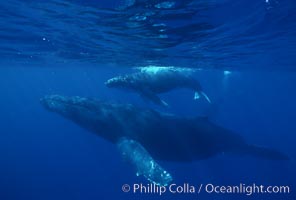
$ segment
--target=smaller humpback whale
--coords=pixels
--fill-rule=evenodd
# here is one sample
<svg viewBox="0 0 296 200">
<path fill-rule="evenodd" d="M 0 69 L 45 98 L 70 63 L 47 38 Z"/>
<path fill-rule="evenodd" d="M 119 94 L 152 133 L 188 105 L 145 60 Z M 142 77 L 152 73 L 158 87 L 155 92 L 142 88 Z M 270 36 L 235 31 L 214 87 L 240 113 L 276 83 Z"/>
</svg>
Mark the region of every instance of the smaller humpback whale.
<svg viewBox="0 0 296 200">
<path fill-rule="evenodd" d="M 184 162 L 206 159 L 213 156 L 224 153 L 232 153 L 240 155 L 250 155 L 268 159 L 279 160 L 286 160 L 289 158 L 284 154 L 275 150 L 246 143 L 242 137 L 228 130 L 217 125 L 202 117 L 190 118 L 179 117 L 174 115 L 161 113 L 153 110 L 141 109 L 129 104 L 114 104 L 93 99 L 77 97 L 68 97 L 57 95 L 51 95 L 40 99 L 43 106 L 50 111 L 55 112 L 85 128 L 117 146 L 123 157 L 132 164 L 137 171 L 137 175 L 142 175 L 148 180 L 159 185 L 168 185 L 172 180 L 172 176 L 163 167 L 158 164 L 157 160 Z"/>
<path fill-rule="evenodd" d="M 186 88 L 191 89 L 195 91 L 194 99 L 199 99 L 202 95 L 210 104 L 211 102 L 207 95 L 203 92 L 200 83 L 191 75 L 194 71 L 193 69 L 185 68 L 167 67 L 149 66 L 140 68 L 140 72 L 138 72 L 122 76 L 118 76 L 110 79 L 105 82 L 105 86 L 112 88 L 117 88 L 128 89 L 135 92 L 139 93 L 143 97 L 149 100 L 158 105 L 167 106 L 169 105 L 157 96 L 157 94 L 164 93 L 177 88 Z"/>
</svg>

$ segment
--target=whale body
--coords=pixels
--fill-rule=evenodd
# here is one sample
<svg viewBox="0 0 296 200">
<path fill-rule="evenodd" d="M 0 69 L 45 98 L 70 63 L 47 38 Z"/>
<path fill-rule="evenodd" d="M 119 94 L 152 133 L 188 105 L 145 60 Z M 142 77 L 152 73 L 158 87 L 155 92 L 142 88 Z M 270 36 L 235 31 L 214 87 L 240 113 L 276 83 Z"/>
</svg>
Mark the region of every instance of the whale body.
<svg viewBox="0 0 296 200">
<path fill-rule="evenodd" d="M 188 162 L 205 159 L 223 153 L 232 153 L 240 155 L 250 155 L 263 158 L 275 160 L 286 160 L 289 158 L 284 154 L 272 149 L 257 146 L 246 143 L 244 139 L 239 135 L 229 130 L 215 124 L 203 117 L 189 118 L 176 116 L 171 114 L 161 113 L 151 109 L 142 109 L 129 104 L 119 104 L 104 102 L 99 100 L 79 97 L 67 97 L 59 95 L 51 95 L 40 99 L 43 106 L 50 111 L 55 112 L 83 127 L 117 146 L 120 152 L 137 170 L 137 174 L 145 176 L 149 181 L 161 185 L 168 185 L 172 180 L 172 176 L 157 163 L 158 160 L 184 162 Z"/>
<path fill-rule="evenodd" d="M 157 96 L 158 94 L 165 93 L 177 88 L 186 88 L 195 91 L 194 99 L 199 99 L 200 95 L 201 96 L 205 97 L 208 102 L 211 103 L 211 101 L 208 97 L 203 91 L 199 81 L 195 79 L 192 75 L 195 70 L 188 68 L 166 67 L 150 66 L 146 67 L 141 67 L 139 72 L 128 74 L 122 76 L 118 76 L 110 79 L 105 82 L 106 86 L 111 88 L 128 89 L 139 94 L 144 98 L 149 100 L 158 105 L 164 106 L 168 106 L 168 104 Z"/>
</svg>

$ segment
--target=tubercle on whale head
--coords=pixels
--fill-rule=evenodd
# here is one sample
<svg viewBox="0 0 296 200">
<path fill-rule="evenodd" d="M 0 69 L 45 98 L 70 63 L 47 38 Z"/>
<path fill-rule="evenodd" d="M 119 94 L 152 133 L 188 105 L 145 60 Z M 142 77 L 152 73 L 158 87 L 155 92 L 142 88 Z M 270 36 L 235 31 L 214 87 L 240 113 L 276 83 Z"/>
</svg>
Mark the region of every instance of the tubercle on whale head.
<svg viewBox="0 0 296 200">
<path fill-rule="evenodd" d="M 53 112 L 57 112 L 61 114 L 65 114 L 67 113 L 67 109 L 73 105 L 77 105 L 79 104 L 83 105 L 83 103 L 85 100 L 85 98 L 77 97 L 79 96 L 73 97 L 69 97 L 58 95 L 48 95 L 40 99 L 40 103 L 48 110 Z"/>
<path fill-rule="evenodd" d="M 107 87 L 112 88 L 112 87 L 116 87 L 120 84 L 121 80 L 121 78 L 119 77 L 115 77 L 110 79 L 109 79 L 104 83 Z"/>
<path fill-rule="evenodd" d="M 51 111 L 54 111 L 61 110 L 62 106 L 62 104 L 66 102 L 67 100 L 64 96 L 56 95 L 48 95 L 40 99 L 40 103 L 47 109 Z"/>
<path fill-rule="evenodd" d="M 120 76 L 112 78 L 106 81 L 105 84 L 107 87 L 112 88 L 124 87 L 128 86 L 131 82 L 131 78 L 130 77 L 126 75 L 127 76 Z"/>
</svg>

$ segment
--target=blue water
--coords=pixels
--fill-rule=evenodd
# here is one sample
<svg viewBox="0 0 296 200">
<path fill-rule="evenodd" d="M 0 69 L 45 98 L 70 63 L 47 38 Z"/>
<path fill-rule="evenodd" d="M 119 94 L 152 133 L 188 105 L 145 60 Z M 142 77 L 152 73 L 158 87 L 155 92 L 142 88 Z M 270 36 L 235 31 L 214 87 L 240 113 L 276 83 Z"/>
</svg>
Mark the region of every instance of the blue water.
<svg viewBox="0 0 296 200">
<path fill-rule="evenodd" d="M 168 8 L 158 6 L 165 1 L 155 0 L 141 0 L 128 4 L 123 0 L 90 0 L 86 1 L 78 0 L 69 1 L 63 0 L 46 1 L 24 0 L 1 0 L 0 5 L 0 112 L 0 199 L 7 200 L 25 199 L 36 200 L 69 199 L 77 200 L 110 199 L 270 199 L 296 199 L 295 189 L 296 183 L 295 145 L 296 121 L 296 59 L 296 2 L 292 0 L 199 0 L 173 1 L 175 6 Z M 39 99 L 48 94 L 74 95 L 97 98 L 112 102 L 131 103 L 141 107 L 147 107 L 184 116 L 206 115 L 215 123 L 232 130 L 243 136 L 248 142 L 280 150 L 291 157 L 291 161 L 269 161 L 245 156 L 225 155 L 191 163 L 161 163 L 173 176 L 177 184 L 189 183 L 195 185 L 212 183 L 218 185 L 259 184 L 265 185 L 290 186 L 290 194 L 209 194 L 205 192 L 198 195 L 186 194 L 142 194 L 124 193 L 121 189 L 123 184 L 148 183 L 144 178 L 135 176 L 135 173 L 127 163 L 123 162 L 115 146 L 88 132 L 77 125 L 55 114 L 47 112 L 40 104 Z M 176 90 L 160 96 L 171 105 L 168 109 L 161 108 L 144 101 L 135 94 L 106 88 L 103 83 L 108 79 L 117 75 L 134 72 L 134 67 L 148 65 L 188 67 L 199 69 L 196 76 L 213 102 L 212 106 L 202 99 L 196 102 L 191 91 L 183 90 Z"/>
</svg>

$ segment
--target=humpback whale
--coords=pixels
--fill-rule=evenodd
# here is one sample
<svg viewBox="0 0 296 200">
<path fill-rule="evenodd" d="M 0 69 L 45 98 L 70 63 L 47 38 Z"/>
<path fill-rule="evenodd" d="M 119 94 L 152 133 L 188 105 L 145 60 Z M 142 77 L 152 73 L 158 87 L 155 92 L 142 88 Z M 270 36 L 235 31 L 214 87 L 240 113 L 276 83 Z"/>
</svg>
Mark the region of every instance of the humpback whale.
<svg viewBox="0 0 296 200">
<path fill-rule="evenodd" d="M 152 66 L 146 67 L 141 67 L 139 72 L 129 74 L 122 76 L 118 76 L 110 79 L 105 82 L 105 86 L 112 88 L 119 88 L 128 89 L 135 92 L 139 93 L 143 97 L 149 100 L 158 105 L 167 106 L 169 105 L 157 96 L 157 94 L 168 92 L 176 88 L 186 88 L 191 89 L 195 91 L 194 99 L 199 99 L 200 95 L 201 96 L 205 97 L 210 104 L 211 102 L 207 95 L 203 92 L 200 84 L 192 75 L 194 70 L 189 68 L 164 67 Z"/>
<path fill-rule="evenodd" d="M 286 160 L 289 158 L 284 154 L 276 150 L 249 144 L 239 135 L 215 124 L 203 117 L 189 118 L 176 116 L 172 114 L 163 113 L 150 109 L 144 109 L 136 107 L 130 104 L 118 104 L 105 102 L 94 99 L 78 97 L 69 97 L 57 95 L 44 96 L 40 101 L 42 105 L 48 110 L 57 113 L 116 145 L 123 157 L 133 165 L 137 172 L 137 175 L 142 175 L 148 180 L 159 185 L 168 185 L 172 180 L 172 175 L 159 165 L 158 161 L 167 161 L 188 162 L 205 159 L 223 153 L 232 153 L 240 155 L 250 155 L 267 159 L 280 160 Z"/>
</svg>

